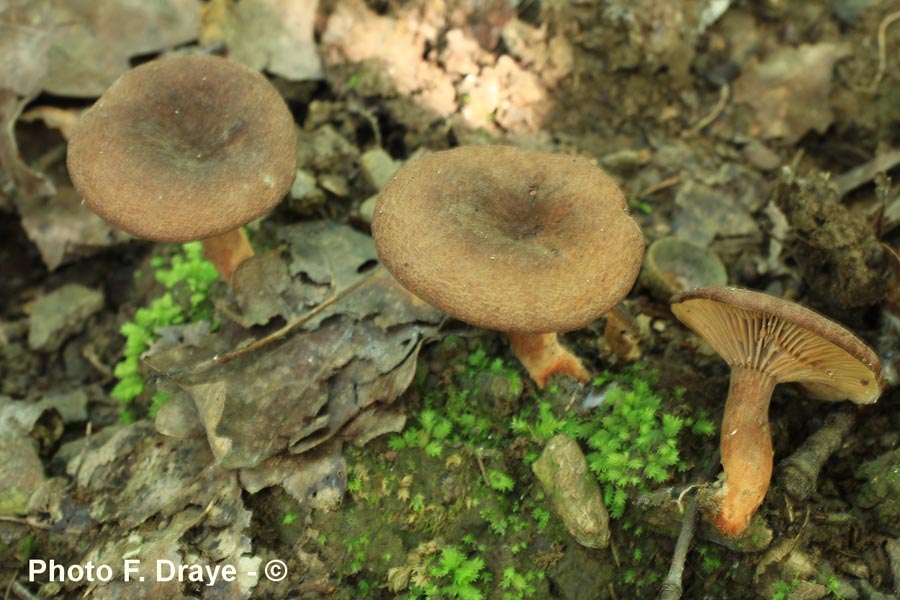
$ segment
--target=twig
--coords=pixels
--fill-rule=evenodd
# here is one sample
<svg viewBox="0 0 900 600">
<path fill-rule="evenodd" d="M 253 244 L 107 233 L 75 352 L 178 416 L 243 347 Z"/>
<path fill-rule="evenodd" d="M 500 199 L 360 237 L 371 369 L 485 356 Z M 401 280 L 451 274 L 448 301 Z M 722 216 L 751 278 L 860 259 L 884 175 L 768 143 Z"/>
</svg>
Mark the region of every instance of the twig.
<svg viewBox="0 0 900 600">
<path fill-rule="evenodd" d="M 829 415 L 821 428 L 804 441 L 802 445 L 790 456 L 780 463 L 777 472 L 778 481 L 793 498 L 804 500 L 810 497 L 815 490 L 818 476 L 824 463 L 841 444 L 857 420 L 854 413 L 841 410 Z"/>
<path fill-rule="evenodd" d="M 685 133 L 686 136 L 694 136 L 717 119 L 725 108 L 729 99 L 730 93 L 730 87 L 728 83 L 723 83 L 719 90 L 720 94 L 717 103 L 711 112 L 691 127 Z"/>
<path fill-rule="evenodd" d="M 661 586 L 660 593 L 660 600 L 679 600 L 682 595 L 682 579 L 687 553 L 693 538 L 697 518 L 698 508 L 696 497 L 690 496 L 682 521 L 682 527 L 676 542 L 673 558 L 669 571 Z"/>
<path fill-rule="evenodd" d="M 489 489 L 491 486 L 490 481 L 480 453 L 477 449 L 474 453 L 477 463 L 482 475 L 485 484 Z"/>
<path fill-rule="evenodd" d="M 381 147 L 382 145 L 381 133 L 377 119 L 374 114 L 357 100 L 353 99 L 348 105 L 348 112 L 356 114 L 367 120 L 372 131 L 376 147 Z"/>
<path fill-rule="evenodd" d="M 17 524 L 33 528 L 33 529 L 48 530 L 54 529 L 51 525 L 34 520 L 31 517 L 25 518 L 14 517 L 5 515 L 0 515 L 0 522 L 5 522 Z"/>
<path fill-rule="evenodd" d="M 676 504 L 678 507 L 680 513 L 684 514 L 685 510 L 682 503 L 684 498 L 690 490 L 698 489 L 700 486 L 700 484 L 690 484 L 684 488 L 678 496 L 676 500 Z"/>
<path fill-rule="evenodd" d="M 892 169 L 900 163 L 900 150 L 893 150 L 879 155 L 864 164 L 855 167 L 831 179 L 831 183 L 841 198 L 854 189 L 875 178 L 878 173 L 886 172 Z"/>
<path fill-rule="evenodd" d="M 682 522 L 682 526 L 677 539 L 669 571 L 660 588 L 660 600 L 680 600 L 683 591 L 682 584 L 683 573 L 687 555 L 695 533 L 698 511 L 698 505 L 695 493 L 688 499 Z M 699 482 L 689 487 L 680 494 L 678 500 L 679 507 L 684 493 L 693 487 L 698 487 L 710 480 L 719 467 L 719 452 L 717 451 L 711 459 Z"/>
<path fill-rule="evenodd" d="M 87 453 L 90 448 L 92 437 L 92 422 L 88 421 L 85 428 L 85 442 L 78 456 L 78 463 L 70 486 L 76 486 L 82 470 Z"/>
<path fill-rule="evenodd" d="M 900 18 L 900 11 L 895 11 L 884 18 L 879 25 L 878 34 L 878 55 L 879 63 L 877 72 L 870 86 L 869 92 L 875 94 L 886 70 L 887 63 L 886 40 L 886 33 L 887 27 Z"/>
<path fill-rule="evenodd" d="M 335 291 L 326 299 L 306 313 L 274 332 L 250 344 L 227 353 L 217 355 L 182 369 L 168 370 L 158 375 L 159 379 L 171 379 L 188 374 L 197 374 L 240 357 L 276 341 L 286 336 L 297 328 L 301 327 L 333 305 L 372 279 L 374 275 L 381 272 L 383 268 L 380 264 L 373 269 L 364 277 L 340 291 Z"/>
<path fill-rule="evenodd" d="M 39 600 L 38 596 L 33 594 L 23 585 L 14 579 L 13 580 L 10 587 L 7 592 L 11 591 L 17 597 L 22 600 Z"/>
<path fill-rule="evenodd" d="M 680 183 L 682 179 L 681 174 L 673 177 L 668 178 L 641 191 L 637 194 L 637 198 L 641 199 L 665 189 L 676 185 Z"/>
<path fill-rule="evenodd" d="M 100 373 L 107 380 L 112 379 L 114 375 L 113 370 L 101 361 L 97 354 L 95 349 L 92 343 L 86 343 L 82 349 L 82 355 L 94 369 Z"/>
<path fill-rule="evenodd" d="M 613 539 L 610 539 L 609 548 L 617 568 L 621 568 L 621 563 L 619 558 L 618 553 L 617 547 Z"/>
</svg>

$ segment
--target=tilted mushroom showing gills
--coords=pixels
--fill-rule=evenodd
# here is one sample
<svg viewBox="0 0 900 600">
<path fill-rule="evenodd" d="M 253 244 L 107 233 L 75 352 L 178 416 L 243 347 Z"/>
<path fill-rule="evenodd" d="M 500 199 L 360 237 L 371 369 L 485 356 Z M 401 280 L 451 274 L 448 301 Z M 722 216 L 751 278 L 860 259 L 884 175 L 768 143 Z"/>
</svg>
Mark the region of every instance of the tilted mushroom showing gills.
<svg viewBox="0 0 900 600">
<path fill-rule="evenodd" d="M 626 201 L 614 181 L 585 158 L 524 150 L 506 146 L 472 146 L 437 152 L 406 163 L 383 189 L 375 207 L 372 230 L 378 254 L 385 266 L 409 291 L 454 317 L 470 324 L 507 333 L 513 350 L 540 387 L 554 373 L 567 373 L 584 382 L 590 377 L 578 358 L 558 344 L 557 333 L 578 329 L 610 310 L 630 291 L 640 268 L 645 243 L 640 228 L 629 216 Z"/>
<path fill-rule="evenodd" d="M 69 143 L 67 160 L 70 177 L 89 208 L 114 225 L 138 237 L 167 243 L 203 240 L 205 253 L 228 283 L 239 263 L 254 254 L 241 227 L 271 210 L 287 192 L 295 176 L 296 144 L 293 117 L 277 91 L 262 75 L 236 63 L 215 56 L 182 56 L 159 59 L 142 65 L 122 75 L 80 119 Z"/>
<path fill-rule="evenodd" d="M 731 367 L 731 381 L 721 428 L 721 459 L 725 475 L 722 487 L 715 492 L 711 517 L 719 531 L 728 536 L 740 535 L 748 526 L 750 519 L 765 498 L 772 474 L 773 450 L 769 426 L 768 409 L 775 384 L 791 382 L 799 384 L 810 397 L 831 401 L 848 400 L 861 404 L 874 403 L 880 396 L 883 384 L 880 363 L 874 351 L 842 326 L 811 310 L 792 302 L 758 292 L 724 287 L 707 287 L 674 296 L 671 308 L 676 317 L 706 340 Z"/>
</svg>

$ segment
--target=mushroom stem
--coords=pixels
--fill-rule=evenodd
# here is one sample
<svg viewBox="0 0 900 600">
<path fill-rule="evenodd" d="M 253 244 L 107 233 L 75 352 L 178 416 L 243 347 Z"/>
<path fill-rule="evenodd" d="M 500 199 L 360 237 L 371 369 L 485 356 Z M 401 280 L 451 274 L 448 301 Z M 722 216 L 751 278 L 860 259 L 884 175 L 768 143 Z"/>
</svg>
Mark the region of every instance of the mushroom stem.
<svg viewBox="0 0 900 600">
<path fill-rule="evenodd" d="M 556 333 L 539 334 L 527 333 L 508 333 L 507 334 L 513 352 L 525 367 L 531 377 L 537 384 L 539 388 L 543 388 L 551 375 L 558 373 L 568 374 L 585 384 L 590 378 L 590 374 L 575 355 L 560 345 Z"/>
<path fill-rule="evenodd" d="M 254 255 L 253 249 L 243 228 L 240 227 L 231 231 L 202 240 L 204 255 L 216 268 L 223 279 L 230 285 L 235 271 L 241 263 Z"/>
<path fill-rule="evenodd" d="M 752 516 L 763 501 L 769 486 L 773 468 L 773 453 L 768 414 L 769 404 L 777 380 L 765 373 L 750 368 L 735 366 L 732 370 L 729 391 L 721 428 L 721 460 L 725 474 L 724 484 L 718 495 L 718 505 L 712 519 L 719 531 L 727 536 L 734 537 L 747 530 Z"/>
<path fill-rule="evenodd" d="M 630 361 L 638 359 L 641 353 L 637 342 L 638 332 L 637 326 L 630 312 L 623 302 L 619 302 L 607 315 L 607 319 L 604 334 L 606 344 L 611 353 L 618 359 L 624 361 Z"/>
</svg>

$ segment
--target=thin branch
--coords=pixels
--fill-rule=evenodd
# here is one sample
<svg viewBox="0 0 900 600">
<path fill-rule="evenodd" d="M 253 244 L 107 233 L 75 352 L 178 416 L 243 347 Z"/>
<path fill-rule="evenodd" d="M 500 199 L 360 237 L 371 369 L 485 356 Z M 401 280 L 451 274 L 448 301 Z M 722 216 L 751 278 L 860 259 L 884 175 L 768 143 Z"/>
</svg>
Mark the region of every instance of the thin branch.
<svg viewBox="0 0 900 600">
<path fill-rule="evenodd" d="M 677 539 L 669 571 L 660 588 L 660 600 L 680 600 L 683 590 L 682 585 L 683 573 L 688 552 L 695 533 L 698 511 L 698 506 L 696 494 L 692 494 L 687 501 L 687 507 L 684 512 L 681 530 Z M 690 489 L 699 487 L 711 479 L 714 473 L 718 470 L 720 460 L 718 450 L 710 460 L 709 465 L 702 475 L 700 481 L 689 487 L 679 495 L 678 501 L 679 505 L 684 494 Z"/>
<path fill-rule="evenodd" d="M 896 11 L 888 15 L 881 21 L 878 31 L 878 55 L 879 63 L 877 72 L 870 86 L 869 92 L 875 94 L 883 77 L 886 70 L 887 64 L 886 37 L 886 30 L 891 24 L 900 19 L 900 11 Z"/>
</svg>

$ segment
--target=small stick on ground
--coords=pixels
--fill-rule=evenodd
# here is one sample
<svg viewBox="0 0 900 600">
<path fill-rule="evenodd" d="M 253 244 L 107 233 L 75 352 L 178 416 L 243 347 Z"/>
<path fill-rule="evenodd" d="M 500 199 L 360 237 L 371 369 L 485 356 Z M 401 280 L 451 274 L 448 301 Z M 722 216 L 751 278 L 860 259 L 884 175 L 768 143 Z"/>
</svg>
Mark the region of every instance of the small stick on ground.
<svg viewBox="0 0 900 600">
<path fill-rule="evenodd" d="M 884 547 L 889 559 L 890 567 L 894 582 L 893 590 L 895 594 L 900 595 L 900 539 L 893 539 L 886 542 Z"/>
<path fill-rule="evenodd" d="M 6 597 L 9 597 L 10 592 L 18 598 L 22 600 L 38 600 L 38 596 L 33 594 L 23 585 L 14 579 L 13 579 L 10 585 L 7 589 L 7 593 Z M 18 572 L 17 570 L 16 576 L 18 576 Z"/>
<path fill-rule="evenodd" d="M 698 511 L 698 505 L 695 493 L 687 500 L 687 507 L 684 512 L 681 530 L 677 539 L 669 571 L 660 588 L 660 600 L 679 600 L 683 594 L 682 580 L 687 554 L 695 533 Z M 698 487 L 709 480 L 719 467 L 719 451 L 711 459 L 708 467 L 702 476 L 700 481 L 685 490 L 686 491 L 694 487 Z M 680 506 L 681 495 L 678 500 Z"/>
<path fill-rule="evenodd" d="M 730 87 L 728 83 L 724 83 L 720 88 L 720 95 L 716 105 L 711 112 L 695 124 L 685 132 L 685 136 L 694 136 L 717 119 L 724 109 L 727 104 L 730 94 Z"/>
<path fill-rule="evenodd" d="M 777 480 L 792 498 L 806 500 L 814 493 L 819 472 L 827 459 L 838 449 L 856 421 L 856 414 L 852 412 L 839 411 L 829 415 L 826 419 L 824 425 L 804 442 L 796 452 L 781 462 L 777 470 Z"/>
<path fill-rule="evenodd" d="M 489 489 L 491 486 L 490 481 L 485 467 L 479 451 L 476 450 L 474 454 L 479 468 L 481 472 L 485 484 Z"/>
<path fill-rule="evenodd" d="M 895 11 L 885 17 L 879 25 L 878 34 L 878 55 L 879 63 L 877 72 L 870 86 L 870 93 L 876 92 L 886 70 L 887 64 L 886 37 L 886 33 L 887 27 L 891 25 L 894 21 L 900 20 L 900 11 Z"/>
<path fill-rule="evenodd" d="M 867 162 L 851 169 L 831 179 L 831 183 L 838 193 L 839 197 L 843 198 L 846 194 L 876 177 L 877 174 L 889 171 L 900 163 L 900 150 L 894 150 L 879 155 Z"/>
<path fill-rule="evenodd" d="M 666 179 L 641 191 L 637 195 L 638 199 L 642 199 L 646 197 L 668 188 L 679 184 L 682 180 L 682 175 L 678 175 Z"/>
</svg>

